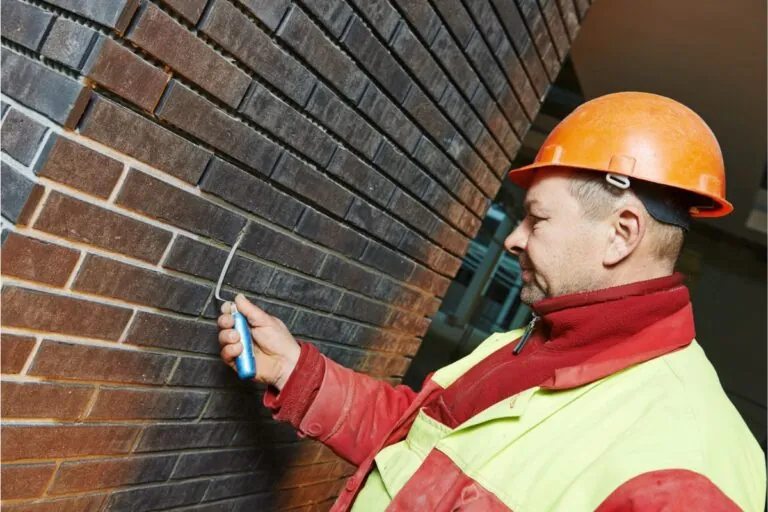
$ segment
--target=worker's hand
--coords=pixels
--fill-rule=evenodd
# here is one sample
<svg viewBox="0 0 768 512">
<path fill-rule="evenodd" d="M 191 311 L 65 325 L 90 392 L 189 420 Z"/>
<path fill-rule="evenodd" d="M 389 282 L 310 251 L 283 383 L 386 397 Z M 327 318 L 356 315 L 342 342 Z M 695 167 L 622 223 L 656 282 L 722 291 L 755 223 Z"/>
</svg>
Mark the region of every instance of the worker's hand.
<svg viewBox="0 0 768 512">
<path fill-rule="evenodd" d="M 275 386 L 280 390 L 284 386 L 297 363 L 301 350 L 299 345 L 281 320 L 270 315 L 249 301 L 242 295 L 238 295 L 235 299 L 237 310 L 244 315 L 251 327 L 256 367 L 256 375 L 253 380 Z M 221 308 L 222 314 L 218 319 L 218 325 L 221 330 L 219 334 L 219 341 L 222 346 L 221 356 L 225 363 L 236 370 L 235 360 L 241 353 L 243 349 L 239 335 L 234 328 L 234 318 L 230 311 L 230 303 L 226 302 Z"/>
</svg>

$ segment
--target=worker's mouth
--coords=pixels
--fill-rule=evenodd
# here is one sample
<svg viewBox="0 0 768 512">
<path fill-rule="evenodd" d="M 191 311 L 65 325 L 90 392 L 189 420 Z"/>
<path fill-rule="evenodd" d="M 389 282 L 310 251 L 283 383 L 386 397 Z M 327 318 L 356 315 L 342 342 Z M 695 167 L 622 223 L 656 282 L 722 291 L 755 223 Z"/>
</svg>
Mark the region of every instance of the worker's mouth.
<svg viewBox="0 0 768 512">
<path fill-rule="evenodd" d="M 532 280 L 533 276 L 533 270 L 529 269 L 524 269 L 521 275 L 521 280 L 522 278 L 523 283 L 527 284 Z"/>
</svg>

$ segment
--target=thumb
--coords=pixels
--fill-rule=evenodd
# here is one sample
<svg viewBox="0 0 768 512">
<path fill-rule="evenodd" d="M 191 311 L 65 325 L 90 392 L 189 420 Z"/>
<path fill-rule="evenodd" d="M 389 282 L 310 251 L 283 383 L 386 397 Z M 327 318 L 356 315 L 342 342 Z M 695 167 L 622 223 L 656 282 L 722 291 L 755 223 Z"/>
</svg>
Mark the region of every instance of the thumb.
<svg viewBox="0 0 768 512">
<path fill-rule="evenodd" d="M 237 307 L 237 310 L 245 316 L 251 326 L 255 328 L 270 325 L 272 321 L 272 317 L 263 310 L 251 302 L 242 294 L 238 294 L 235 298 L 235 303 Z"/>
</svg>

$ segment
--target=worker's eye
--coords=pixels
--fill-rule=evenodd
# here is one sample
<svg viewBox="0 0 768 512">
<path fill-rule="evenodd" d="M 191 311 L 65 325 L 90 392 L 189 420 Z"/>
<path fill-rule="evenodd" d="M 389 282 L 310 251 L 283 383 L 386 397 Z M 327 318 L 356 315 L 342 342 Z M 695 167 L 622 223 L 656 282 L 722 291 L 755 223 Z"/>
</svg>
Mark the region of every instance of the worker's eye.
<svg viewBox="0 0 768 512">
<path fill-rule="evenodd" d="M 528 216 L 530 220 L 531 226 L 535 227 L 538 224 L 545 219 L 542 217 L 537 216 L 529 213 Z"/>
</svg>

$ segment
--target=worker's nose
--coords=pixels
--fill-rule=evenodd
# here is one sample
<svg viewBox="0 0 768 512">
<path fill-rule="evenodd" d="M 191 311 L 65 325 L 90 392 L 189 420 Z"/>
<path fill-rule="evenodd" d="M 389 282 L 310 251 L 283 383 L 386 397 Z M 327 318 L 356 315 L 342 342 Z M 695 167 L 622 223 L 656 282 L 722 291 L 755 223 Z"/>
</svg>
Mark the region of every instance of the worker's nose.
<svg viewBox="0 0 768 512">
<path fill-rule="evenodd" d="M 509 236 L 505 239 L 504 244 L 505 249 L 514 255 L 518 256 L 525 251 L 529 234 L 528 222 L 524 221 L 517 226 Z"/>
</svg>

